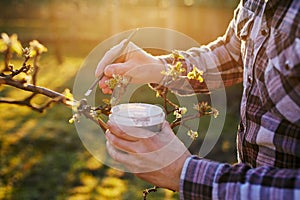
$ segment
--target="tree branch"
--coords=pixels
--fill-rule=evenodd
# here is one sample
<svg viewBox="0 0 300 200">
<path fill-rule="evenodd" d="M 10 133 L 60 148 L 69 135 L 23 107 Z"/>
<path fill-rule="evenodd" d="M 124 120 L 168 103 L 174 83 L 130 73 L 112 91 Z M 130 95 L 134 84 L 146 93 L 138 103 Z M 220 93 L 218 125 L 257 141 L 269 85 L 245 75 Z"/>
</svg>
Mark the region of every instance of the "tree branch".
<svg viewBox="0 0 300 200">
<path fill-rule="evenodd" d="M 146 200 L 147 200 L 147 195 L 152 192 L 156 192 L 159 187 L 155 186 L 151 187 L 153 188 L 150 188 L 143 190 L 143 199 Z"/>
<path fill-rule="evenodd" d="M 64 95 L 55 91 L 43 87 L 37 86 L 31 84 L 23 83 L 18 80 L 14 80 L 10 78 L 2 77 L 0 75 L 0 84 L 4 84 L 9 85 L 13 87 L 18 88 L 22 90 L 29 91 L 34 93 L 41 94 L 48 97 L 53 99 L 54 98 L 61 97 L 61 100 L 58 102 L 61 102 L 67 105 L 65 101 L 66 99 Z"/>
<path fill-rule="evenodd" d="M 15 100 L 3 98 L 0 98 L 0 103 L 12 104 L 24 106 L 31 108 L 33 110 L 37 111 L 41 113 L 51 105 L 53 103 L 58 101 L 56 99 L 52 99 L 48 101 L 48 102 L 41 106 L 39 106 L 32 104 L 28 98 L 26 98 L 23 100 Z"/>
<path fill-rule="evenodd" d="M 170 126 L 172 129 L 184 122 L 189 120 L 202 117 L 204 114 L 200 113 L 198 113 L 196 114 L 190 115 L 177 119 L 170 124 Z"/>
</svg>

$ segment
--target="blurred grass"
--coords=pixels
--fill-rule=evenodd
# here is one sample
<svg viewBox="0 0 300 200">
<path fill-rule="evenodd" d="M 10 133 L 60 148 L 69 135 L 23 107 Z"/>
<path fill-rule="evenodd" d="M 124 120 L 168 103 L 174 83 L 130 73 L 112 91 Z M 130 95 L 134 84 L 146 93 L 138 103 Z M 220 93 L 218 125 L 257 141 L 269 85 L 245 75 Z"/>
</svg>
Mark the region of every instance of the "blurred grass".
<svg viewBox="0 0 300 200">
<path fill-rule="evenodd" d="M 10 105 L 0 104 L 0 153 L 1 157 L 0 164 L 0 199 L 32 200 L 33 199 L 71 199 L 140 199 L 142 196 L 142 190 L 151 186 L 129 174 L 125 174 L 104 166 L 91 155 L 83 146 L 73 125 L 69 124 L 68 121 L 72 114 L 70 109 L 62 105 L 57 105 L 53 106 L 43 114 L 37 113 L 25 107 Z M 76 57 L 64 57 L 64 64 L 58 65 L 54 57 L 45 55 L 40 63 L 41 69 L 38 84 L 52 89 L 58 91 L 63 91 L 65 87 L 72 88 L 72 80 L 83 60 Z M 9 88 L 5 88 L 0 93 L 1 96 L 5 95 L 17 98 L 21 98 L 26 95 L 15 89 Z M 165 199 L 166 195 L 170 200 L 175 194 L 162 190 L 157 193 L 152 195 L 154 199 Z M 18 65 L 19 61 L 14 63 Z M 41 97 L 40 101 L 45 99 Z"/>
<path fill-rule="evenodd" d="M 17 33 L 23 42 L 35 39 L 39 40 L 48 47 L 49 51 L 41 60 L 40 64 L 41 68 L 37 84 L 61 92 L 66 88 L 72 88 L 74 77 L 85 57 L 99 42 L 116 33 L 137 27 L 154 26 L 170 28 L 183 32 L 201 43 L 206 43 L 223 34 L 232 15 L 233 6 L 229 7 L 201 7 L 163 4 L 169 1 L 156 1 L 158 5 L 152 5 L 154 1 L 148 5 L 137 5 L 139 1 L 134 0 L 117 4 L 118 1 L 83 1 L 79 0 L 61 1 L 50 0 L 44 1 L 11 0 L 0 1 L 0 32 Z M 0 104 L 0 199 L 10 200 L 61 199 L 80 200 L 88 199 L 121 200 L 142 199 L 142 190 L 152 186 L 132 175 L 114 170 L 97 161 L 83 146 L 73 125 L 68 124 L 68 120 L 72 114 L 69 108 L 59 105 L 53 106 L 43 114 L 37 113 L 27 108 L 18 106 Z M 236 162 L 235 141 L 241 91 L 241 85 L 227 89 L 228 112 L 223 132 L 213 150 L 206 157 L 214 160 L 231 163 Z M 160 100 L 154 97 L 155 93 L 147 87 L 143 87 L 139 91 L 136 98 L 131 100 L 159 104 Z M 200 137 L 189 148 L 196 153 L 201 145 L 210 120 L 209 118 L 202 118 L 200 129 Z M 149 199 L 165 199 L 169 200 L 178 199 L 178 194 L 165 190 L 160 190 L 156 193 L 150 194 Z M 19 98 L 27 94 L 11 88 L 0 86 L 0 97 L 7 96 Z M 42 102 L 46 99 L 40 96 L 35 102 Z M 14 64 L 19 65 L 20 60 L 16 60 Z M 189 22 L 195 19 L 192 27 Z"/>
</svg>

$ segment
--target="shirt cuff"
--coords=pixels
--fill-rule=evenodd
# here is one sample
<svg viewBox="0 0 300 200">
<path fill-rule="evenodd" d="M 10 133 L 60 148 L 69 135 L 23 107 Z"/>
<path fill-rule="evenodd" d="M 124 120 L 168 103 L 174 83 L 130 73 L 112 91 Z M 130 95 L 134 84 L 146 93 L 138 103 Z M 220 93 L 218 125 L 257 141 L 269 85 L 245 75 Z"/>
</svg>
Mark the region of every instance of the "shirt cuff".
<svg viewBox="0 0 300 200">
<path fill-rule="evenodd" d="M 223 165 L 217 162 L 212 161 L 202 158 L 198 156 L 191 156 L 187 158 L 183 166 L 181 173 L 179 189 L 180 195 L 180 200 L 189 199 L 212 199 L 213 195 L 217 195 L 217 192 L 214 193 L 214 186 L 215 180 L 219 172 L 219 170 Z"/>
<path fill-rule="evenodd" d="M 183 200 L 184 200 L 183 191 L 184 193 L 183 188 L 185 178 L 188 165 L 191 159 L 196 158 L 194 157 L 198 157 L 194 155 L 189 157 L 185 160 L 181 173 L 180 180 L 180 189 L 179 187 L 180 199 Z"/>
</svg>

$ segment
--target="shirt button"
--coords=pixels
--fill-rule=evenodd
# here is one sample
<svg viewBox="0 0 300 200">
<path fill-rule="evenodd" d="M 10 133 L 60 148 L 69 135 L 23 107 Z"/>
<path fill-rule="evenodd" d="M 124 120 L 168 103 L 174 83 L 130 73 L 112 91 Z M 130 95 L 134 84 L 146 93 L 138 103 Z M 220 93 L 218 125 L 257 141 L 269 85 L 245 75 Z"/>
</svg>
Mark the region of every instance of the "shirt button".
<svg viewBox="0 0 300 200">
<path fill-rule="evenodd" d="M 249 75 L 248 78 L 248 83 L 252 84 L 253 80 L 252 76 Z"/>
<path fill-rule="evenodd" d="M 285 63 L 285 67 L 284 65 L 285 70 L 289 70 L 290 68 L 290 62 L 287 60 Z"/>
<path fill-rule="evenodd" d="M 268 35 L 268 31 L 265 29 L 263 29 L 262 28 L 261 33 L 263 36 L 267 36 Z"/>
</svg>

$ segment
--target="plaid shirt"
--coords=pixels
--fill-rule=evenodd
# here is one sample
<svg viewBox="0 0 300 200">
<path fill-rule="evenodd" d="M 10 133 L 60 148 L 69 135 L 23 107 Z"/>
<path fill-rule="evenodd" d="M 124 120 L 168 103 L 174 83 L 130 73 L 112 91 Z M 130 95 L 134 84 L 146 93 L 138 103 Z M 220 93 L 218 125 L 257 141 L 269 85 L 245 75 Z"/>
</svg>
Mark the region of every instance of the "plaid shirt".
<svg viewBox="0 0 300 200">
<path fill-rule="evenodd" d="M 237 135 L 238 157 L 239 163 L 234 165 L 218 163 L 194 156 L 187 159 L 182 170 L 180 188 L 180 199 L 300 199 L 300 11 L 300 0 L 270 0 L 266 2 L 262 0 L 244 0 L 239 5 L 225 35 L 209 45 L 180 52 L 185 58 L 185 66 L 189 72 L 194 65 L 204 71 L 205 84 L 192 82 L 192 89 L 181 81 L 166 81 L 168 87 L 180 94 L 185 94 L 204 91 L 206 87 L 210 90 L 224 85 L 229 86 L 242 81 L 244 87 L 241 105 L 241 121 Z M 165 57 L 165 62 L 172 62 L 172 58 Z"/>
</svg>

